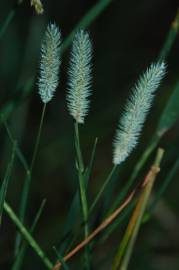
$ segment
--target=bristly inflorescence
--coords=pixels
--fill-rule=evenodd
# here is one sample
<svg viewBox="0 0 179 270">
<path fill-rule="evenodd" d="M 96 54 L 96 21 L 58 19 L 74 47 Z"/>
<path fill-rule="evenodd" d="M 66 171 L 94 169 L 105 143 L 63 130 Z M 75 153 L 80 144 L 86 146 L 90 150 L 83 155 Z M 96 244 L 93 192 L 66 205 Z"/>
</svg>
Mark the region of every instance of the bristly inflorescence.
<svg viewBox="0 0 179 270">
<path fill-rule="evenodd" d="M 122 117 L 119 123 L 119 126 L 117 130 L 116 135 L 114 142 L 114 147 L 113 164 L 119 164 L 127 158 L 138 142 L 139 137 L 148 112 L 151 106 L 155 91 L 156 91 L 159 86 L 161 81 L 166 73 L 166 66 L 164 62 L 157 62 L 159 63 L 152 64 L 140 78 L 132 90 L 131 94 L 127 103 Z"/>
<path fill-rule="evenodd" d="M 57 24 L 49 24 L 47 27 L 44 38 L 42 42 L 41 51 L 40 72 L 39 80 L 38 85 L 39 89 L 39 93 L 43 103 L 45 103 L 49 102 L 52 98 L 57 87 L 59 82 L 59 69 L 61 61 L 60 58 L 61 33 L 56 25 Z"/>
<path fill-rule="evenodd" d="M 68 91 L 67 98 L 68 108 L 70 113 L 73 117 L 77 123 L 84 123 L 85 116 L 87 115 L 89 108 L 89 102 L 88 98 L 91 93 L 91 66 L 92 50 L 92 46 L 89 35 L 85 30 L 79 30 L 76 34 L 73 42 L 71 54 L 71 58 L 69 72 L 69 76 Z"/>
</svg>

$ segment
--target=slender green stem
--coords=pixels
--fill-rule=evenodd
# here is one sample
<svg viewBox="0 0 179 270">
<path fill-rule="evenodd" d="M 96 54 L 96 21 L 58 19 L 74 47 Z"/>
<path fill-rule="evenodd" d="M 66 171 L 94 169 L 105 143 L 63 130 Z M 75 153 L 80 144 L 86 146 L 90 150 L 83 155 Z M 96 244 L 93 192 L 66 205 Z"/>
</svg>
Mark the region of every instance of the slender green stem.
<svg viewBox="0 0 179 270">
<path fill-rule="evenodd" d="M 39 146 L 41 136 L 42 128 L 44 120 L 45 113 L 46 109 L 46 103 L 44 103 L 41 116 L 40 123 L 39 127 L 36 141 L 34 150 L 31 163 L 30 167 L 31 175 L 32 173 L 32 172 L 36 158 Z"/>
<path fill-rule="evenodd" d="M 46 108 L 46 104 L 44 103 L 41 116 L 39 127 L 36 140 L 31 162 L 30 169 L 27 171 L 24 183 L 21 200 L 20 207 L 19 217 L 22 222 L 24 222 L 25 214 L 27 206 L 31 180 L 32 172 L 37 154 L 39 146 L 41 136 L 42 128 L 43 125 Z M 21 240 L 21 238 L 20 234 L 17 234 L 15 245 L 15 255 L 17 255 L 17 251 L 18 252 Z"/>
<path fill-rule="evenodd" d="M 78 124 L 79 123 L 75 122 L 75 135 L 76 141 L 75 139 L 76 149 L 77 155 L 79 168 L 77 169 L 80 169 L 83 174 L 84 171 L 84 166 L 81 150 L 80 142 L 79 133 L 79 129 Z"/>
<path fill-rule="evenodd" d="M 96 205 L 101 197 L 105 189 L 109 183 L 112 178 L 112 177 L 114 174 L 116 170 L 117 166 L 118 165 L 114 165 L 112 168 L 112 169 L 109 174 L 107 178 L 100 189 L 90 208 L 90 212 L 89 210 L 90 214 L 94 209 Z"/>
<path fill-rule="evenodd" d="M 53 264 L 48 258 L 45 254 L 43 250 L 41 248 L 28 231 L 25 227 L 21 222 L 14 212 L 10 206 L 6 201 L 4 204 L 4 209 L 5 211 L 13 222 L 17 227 L 21 234 L 28 243 L 39 257 L 40 257 L 46 267 L 51 270 L 53 268 Z"/>
<path fill-rule="evenodd" d="M 81 205 L 83 218 L 84 226 L 84 234 L 85 238 L 87 238 L 89 234 L 88 219 L 88 204 L 87 200 L 86 191 L 84 169 L 84 165 L 81 151 L 79 133 L 79 129 L 78 124 L 79 123 L 75 122 L 75 144 L 77 159 L 77 165 L 79 182 L 79 186 Z M 89 258 L 88 247 L 86 247 L 85 250 L 85 256 L 87 269 L 89 269 Z"/>
</svg>

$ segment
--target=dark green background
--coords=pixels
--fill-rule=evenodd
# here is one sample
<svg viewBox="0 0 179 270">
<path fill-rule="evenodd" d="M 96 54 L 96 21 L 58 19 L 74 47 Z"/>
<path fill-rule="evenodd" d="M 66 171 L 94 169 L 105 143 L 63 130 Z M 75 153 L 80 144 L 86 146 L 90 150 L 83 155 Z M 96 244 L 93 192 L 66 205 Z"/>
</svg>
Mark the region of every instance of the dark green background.
<svg viewBox="0 0 179 270">
<path fill-rule="evenodd" d="M 81 138 L 85 161 L 88 161 L 95 137 L 99 138 L 93 174 L 90 180 L 89 197 L 90 203 L 112 165 L 112 141 L 123 104 L 128 96 L 130 89 L 140 74 L 151 62 L 155 61 L 164 42 L 171 23 L 177 11 L 178 1 L 166 0 L 114 0 L 96 20 L 88 27 L 93 43 L 94 50 L 93 57 L 93 81 L 90 113 L 81 129 Z M 39 16 L 35 14 L 34 9 L 30 7 L 29 1 L 25 0 L 22 5 L 17 7 L 15 1 L 5 0 L 0 0 L 0 27 L 10 10 L 15 9 L 15 15 L 6 32 L 0 42 L 0 110 L 10 100 L 16 100 L 18 105 L 8 119 L 12 131 L 28 161 L 30 161 L 38 127 L 42 107 L 42 103 L 38 95 L 37 83 L 40 42 L 46 26 L 48 22 L 55 22 L 60 26 L 64 39 L 80 19 L 96 1 L 78 0 L 44 0 L 44 14 Z M 54 98 L 48 105 L 39 152 L 34 170 L 27 216 L 27 224 L 31 224 L 34 216 L 43 198 L 48 200 L 36 230 L 35 236 L 44 249 L 55 258 L 50 246 L 58 244 L 63 233 L 66 216 L 74 193 L 78 185 L 75 167 L 73 139 L 73 122 L 68 113 L 65 99 L 67 84 L 67 73 L 69 58 L 69 49 L 63 54 L 60 83 Z M 179 269 L 179 238 L 177 230 L 179 226 L 178 213 L 179 204 L 178 193 L 179 187 L 177 174 L 164 197 L 166 209 L 161 206 L 150 221 L 141 231 L 130 269 L 156 270 Z M 175 83 L 179 78 L 179 39 L 178 37 L 167 60 L 168 70 L 167 75 L 158 93 L 144 129 L 139 145 L 122 168 L 113 197 L 117 195 L 133 170 L 136 161 L 146 147 L 152 135 L 161 111 L 165 104 Z M 9 270 L 13 259 L 13 248 L 15 233 L 15 228 L 5 215 L 0 233 L 0 269 Z M 178 154 L 178 136 L 179 132 L 178 123 L 164 137 L 160 144 L 166 151 L 164 163 L 155 188 L 159 188 L 163 178 L 170 169 Z M 109 269 L 117 246 L 121 238 L 121 230 L 117 229 L 104 245 L 95 246 L 94 269 Z M 20 163 L 16 161 L 7 197 L 17 212 L 25 173 Z M 4 127 L 0 126 L 0 176 L 3 177 L 11 149 Z M 29 248 L 23 269 L 46 269 Z M 19 102 L 28 80 L 34 78 L 34 83 L 30 93 Z M 140 181 L 151 163 L 152 158 L 139 176 Z M 77 268 L 72 265 L 72 269 L 80 269 L 78 260 Z M 122 230 L 126 222 L 121 225 Z"/>
</svg>

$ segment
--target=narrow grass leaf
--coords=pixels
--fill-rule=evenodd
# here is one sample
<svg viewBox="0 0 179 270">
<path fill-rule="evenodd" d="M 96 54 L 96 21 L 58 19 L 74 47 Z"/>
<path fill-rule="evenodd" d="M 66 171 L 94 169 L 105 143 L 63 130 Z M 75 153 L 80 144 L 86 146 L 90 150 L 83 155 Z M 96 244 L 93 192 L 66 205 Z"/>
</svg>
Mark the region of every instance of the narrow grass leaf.
<svg viewBox="0 0 179 270">
<path fill-rule="evenodd" d="M 0 41 L 3 37 L 3 36 L 8 28 L 8 27 L 12 21 L 15 15 L 15 11 L 13 8 L 8 14 L 6 18 L 0 27 Z"/>
<path fill-rule="evenodd" d="M 53 264 L 46 255 L 42 249 L 32 236 L 31 234 L 21 222 L 13 210 L 7 202 L 5 202 L 4 205 L 4 209 L 7 214 L 13 223 L 16 225 L 22 236 L 32 248 L 34 251 L 39 257 L 47 268 L 51 270 L 53 268 Z"/>
<path fill-rule="evenodd" d="M 15 145 L 14 143 L 13 148 L 10 161 L 8 165 L 4 179 L 1 186 L 0 193 L 0 226 L 2 222 L 2 220 L 3 208 L 7 193 L 7 191 L 10 179 L 11 173 L 13 166 L 15 154 L 16 144 Z"/>
<path fill-rule="evenodd" d="M 21 247 L 15 259 L 15 261 L 12 267 L 12 270 L 17 270 L 21 269 L 24 258 L 28 245 L 28 243 L 27 242 L 23 242 Z M 45 206 L 46 200 L 44 199 L 41 204 L 39 209 L 38 210 L 33 222 L 32 227 L 31 225 L 30 231 L 31 235 L 33 233 L 40 218 L 43 210 Z"/>
<path fill-rule="evenodd" d="M 156 194 L 154 199 L 149 209 L 149 214 L 151 214 L 155 208 L 157 204 L 162 197 L 166 191 L 167 189 L 174 177 L 177 173 L 178 171 L 179 173 L 179 157 L 178 157 L 173 166 L 170 170 L 168 174 L 166 176 L 160 188 L 157 192 L 157 194 Z"/>
<path fill-rule="evenodd" d="M 69 35 L 67 37 L 64 41 L 62 45 L 62 52 L 64 52 L 70 45 L 73 39 L 76 32 L 80 29 L 84 29 L 88 27 L 109 5 L 111 2 L 112 4 L 112 0 L 98 0 L 98 2 L 90 9 L 87 12 L 80 20 Z"/>
<path fill-rule="evenodd" d="M 70 270 L 70 269 L 67 264 L 64 260 L 63 257 L 56 248 L 57 247 L 53 247 L 54 250 L 57 256 L 58 261 L 61 263 L 62 267 L 61 266 L 62 270 Z"/>
<path fill-rule="evenodd" d="M 179 8 L 178 8 L 176 16 L 172 22 L 168 33 L 166 39 L 162 48 L 159 55 L 159 60 L 162 61 L 160 60 L 165 60 L 167 56 L 168 56 L 175 41 L 178 33 L 179 31 Z"/>
<path fill-rule="evenodd" d="M 161 115 L 157 129 L 157 133 L 160 137 L 174 125 L 179 118 L 179 81 L 178 81 L 163 111 Z"/>
</svg>

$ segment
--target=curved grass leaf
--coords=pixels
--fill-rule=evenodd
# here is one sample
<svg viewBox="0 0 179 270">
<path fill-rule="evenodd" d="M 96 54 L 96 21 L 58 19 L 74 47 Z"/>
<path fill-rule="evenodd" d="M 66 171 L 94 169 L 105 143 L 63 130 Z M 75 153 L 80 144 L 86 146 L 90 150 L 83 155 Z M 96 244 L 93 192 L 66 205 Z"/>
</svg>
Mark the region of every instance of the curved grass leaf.
<svg viewBox="0 0 179 270">
<path fill-rule="evenodd" d="M 179 82 L 177 82 L 177 83 L 172 94 L 171 95 L 168 102 L 167 103 L 166 107 L 165 107 L 161 116 L 159 122 L 157 129 L 157 133 L 160 137 L 168 130 L 173 126 L 179 117 Z"/>
</svg>

